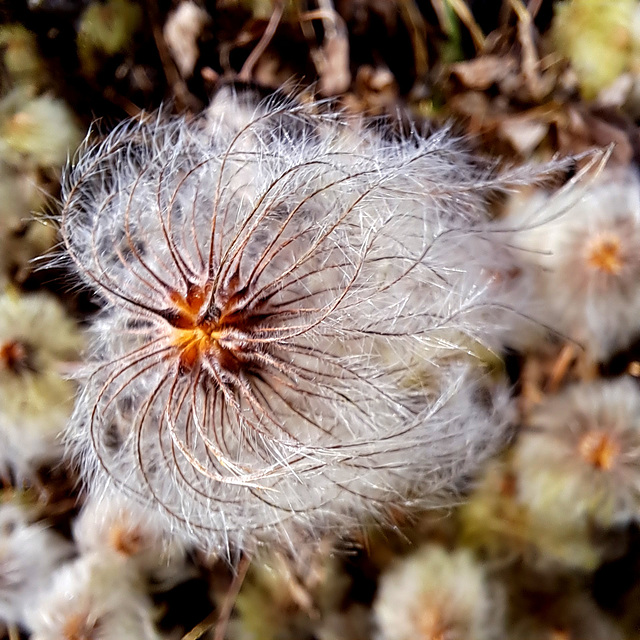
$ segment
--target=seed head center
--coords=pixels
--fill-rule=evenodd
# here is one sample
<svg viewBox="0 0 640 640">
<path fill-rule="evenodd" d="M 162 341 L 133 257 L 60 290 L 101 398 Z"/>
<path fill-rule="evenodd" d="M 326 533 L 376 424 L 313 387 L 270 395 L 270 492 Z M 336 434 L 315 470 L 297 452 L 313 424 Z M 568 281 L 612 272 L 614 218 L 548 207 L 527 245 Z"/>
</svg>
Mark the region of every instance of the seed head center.
<svg viewBox="0 0 640 640">
<path fill-rule="evenodd" d="M 140 531 L 127 525 L 127 523 L 116 523 L 110 530 L 108 536 L 110 547 L 119 553 L 125 556 L 133 556 L 141 551 L 144 545 L 144 537 Z"/>
<path fill-rule="evenodd" d="M 416 612 L 416 625 L 419 632 L 419 637 L 425 640 L 445 640 L 448 634 L 446 626 L 443 623 L 441 613 L 437 608 L 433 606 L 427 606 L 419 612 Z"/>
<path fill-rule="evenodd" d="M 29 349 L 24 343 L 18 340 L 11 340 L 4 343 L 0 344 L 0 365 L 5 369 L 16 374 L 20 374 L 31 368 L 30 364 Z"/>
<path fill-rule="evenodd" d="M 589 266 L 597 270 L 613 275 L 618 275 L 622 269 L 623 265 L 623 257 L 621 254 L 621 243 L 619 238 L 610 234 L 596 238 L 591 242 L 588 250 L 587 259 Z"/>
<path fill-rule="evenodd" d="M 91 625 L 88 619 L 88 613 L 82 613 L 78 612 L 69 616 L 65 622 L 62 631 L 62 637 L 66 640 L 93 640 L 96 629 L 96 625 Z"/>
<path fill-rule="evenodd" d="M 598 430 L 589 432 L 583 436 L 578 445 L 579 452 L 585 461 L 597 469 L 607 471 L 611 469 L 615 463 L 619 450 L 619 446 L 607 432 Z"/>
<path fill-rule="evenodd" d="M 223 368 L 237 370 L 241 356 L 239 342 L 232 339 L 233 334 L 245 330 L 246 319 L 242 313 L 233 312 L 229 313 L 226 309 L 216 310 L 215 314 L 209 311 L 210 297 L 210 290 L 199 287 L 192 287 L 184 297 L 174 292 L 171 298 L 174 309 L 170 321 L 172 328 L 172 340 L 180 355 L 180 364 L 183 369 L 190 369 L 204 358 L 214 359 Z"/>
<path fill-rule="evenodd" d="M 214 323 L 204 323 L 192 329 L 176 330 L 174 338 L 175 343 L 180 352 L 180 362 L 183 367 L 190 368 L 205 355 L 215 353 L 221 349 L 220 342 L 224 332 Z"/>
<path fill-rule="evenodd" d="M 21 112 L 17 112 L 8 122 L 6 128 L 8 134 L 16 137 L 28 134 L 30 129 L 34 126 L 34 119 L 28 114 Z"/>
</svg>

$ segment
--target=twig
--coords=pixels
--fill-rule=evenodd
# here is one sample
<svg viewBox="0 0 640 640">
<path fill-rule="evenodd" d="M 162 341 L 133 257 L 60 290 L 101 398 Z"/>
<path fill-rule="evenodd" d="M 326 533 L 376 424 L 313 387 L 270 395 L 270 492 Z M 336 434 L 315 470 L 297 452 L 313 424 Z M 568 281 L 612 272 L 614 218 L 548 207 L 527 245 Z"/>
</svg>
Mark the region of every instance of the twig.
<svg viewBox="0 0 640 640">
<path fill-rule="evenodd" d="M 181 640 L 199 640 L 204 634 L 215 626 L 214 640 L 224 640 L 225 635 L 231 613 L 235 604 L 236 599 L 242 585 L 251 561 L 251 555 L 244 553 L 238 565 L 237 571 L 225 596 L 220 610 L 215 610 L 189 632 L 183 636 Z"/>
<path fill-rule="evenodd" d="M 520 43 L 522 47 L 522 65 L 523 73 L 528 87 L 531 92 L 536 98 L 541 99 L 546 92 L 540 76 L 540 64 L 533 38 L 533 19 L 527 8 L 521 0 L 509 0 L 509 4 L 516 15 L 518 19 L 518 35 Z"/>
<path fill-rule="evenodd" d="M 571 364 L 575 359 L 577 354 L 577 350 L 574 344 L 569 343 L 563 346 L 552 367 L 550 376 L 546 386 L 546 391 L 550 393 L 555 393 L 557 392 L 566 376 Z"/>
<path fill-rule="evenodd" d="M 530 14 L 532 18 L 536 17 L 542 5 L 542 0 L 530 0 L 527 7 Z"/>
<path fill-rule="evenodd" d="M 198 640 L 210 629 L 214 626 L 218 617 L 218 613 L 215 609 L 214 611 L 188 633 L 182 637 L 182 640 Z"/>
<path fill-rule="evenodd" d="M 428 52 L 426 47 L 427 37 L 426 25 L 423 16 L 413 0 L 398 0 L 398 5 L 403 20 L 409 31 L 414 55 L 414 63 L 417 78 L 422 79 L 428 74 Z"/>
<path fill-rule="evenodd" d="M 266 28 L 256 47 L 251 52 L 241 69 L 238 75 L 238 79 L 245 82 L 251 79 L 253 68 L 268 46 L 274 36 L 283 14 L 284 8 L 284 0 L 277 0 L 274 4 L 274 9 Z"/>
<path fill-rule="evenodd" d="M 223 601 L 218 621 L 215 628 L 214 636 L 214 640 L 224 640 L 225 634 L 228 624 L 229 619 L 236 602 L 237 596 L 243 583 L 251 561 L 251 554 L 245 553 L 240 560 L 237 571 L 227 592 Z"/>
<path fill-rule="evenodd" d="M 476 51 L 480 51 L 484 48 L 485 42 L 485 37 L 464 0 L 445 0 L 451 7 L 456 14 L 459 20 L 462 22 L 469 32 L 474 43 Z"/>
<path fill-rule="evenodd" d="M 119 94 L 111 87 L 105 87 L 103 91 L 103 96 L 109 101 L 126 112 L 129 117 L 135 117 L 140 115 L 142 111 L 136 104 L 124 96 Z"/>
<path fill-rule="evenodd" d="M 178 107 L 185 108 L 198 109 L 199 105 L 197 100 L 193 94 L 189 91 L 186 84 L 181 76 L 164 40 L 157 13 L 157 4 L 152 0 L 146 0 L 145 4 L 151 25 L 153 36 L 167 82 L 171 88 L 176 100 Z"/>
<path fill-rule="evenodd" d="M 322 47 L 312 46 L 311 51 L 311 57 L 320 78 L 319 87 L 321 94 L 328 95 L 342 93 L 348 88 L 351 82 L 351 75 L 349 67 L 349 51 L 348 31 L 343 19 L 334 8 L 332 0 L 317 0 L 319 8 L 315 10 L 304 12 L 299 15 L 299 24 L 307 40 L 316 35 L 312 28 L 309 32 L 311 21 L 318 19 L 322 20 L 324 35 Z"/>
</svg>

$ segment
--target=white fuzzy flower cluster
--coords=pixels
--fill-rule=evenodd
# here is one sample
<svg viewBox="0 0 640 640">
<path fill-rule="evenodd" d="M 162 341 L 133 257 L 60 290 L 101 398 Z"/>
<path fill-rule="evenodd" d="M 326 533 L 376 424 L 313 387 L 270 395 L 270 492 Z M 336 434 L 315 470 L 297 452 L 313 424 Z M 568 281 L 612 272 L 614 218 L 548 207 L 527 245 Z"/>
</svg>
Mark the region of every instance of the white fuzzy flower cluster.
<svg viewBox="0 0 640 640">
<path fill-rule="evenodd" d="M 48 589 L 41 593 L 30 612 L 28 623 L 32 640 L 74 640 L 78 638 L 95 638 L 101 640 L 160 640 L 161 636 L 155 628 L 152 602 L 141 584 L 136 584 L 136 576 L 132 574 L 131 567 L 117 561 L 109 555 L 92 554 L 83 556 L 63 566 L 54 574 L 52 583 Z"/>
<path fill-rule="evenodd" d="M 22 623 L 27 617 L 35 594 L 45 588 L 57 566 L 70 555 L 71 547 L 62 537 L 38 523 L 32 523 L 27 509 L 16 502 L 8 502 L 0 505 L 0 624 L 8 625 Z"/>
<path fill-rule="evenodd" d="M 603 527 L 623 526 L 640 520 L 640 476 L 638 472 L 640 444 L 640 391 L 635 381 L 628 377 L 617 380 L 573 385 L 557 396 L 549 398 L 535 409 L 527 421 L 527 428 L 521 435 L 514 450 L 515 462 L 520 478 L 520 498 L 529 508 L 533 516 L 545 521 L 549 528 L 566 523 L 573 525 L 595 523 Z"/>
<path fill-rule="evenodd" d="M 257 106 L 233 93 L 221 93 L 204 118 L 194 121 L 143 118 L 123 124 L 97 146 L 83 150 L 66 177 L 62 231 L 67 253 L 80 276 L 104 299 L 104 310 L 95 323 L 83 388 L 67 438 L 82 463 L 90 491 L 98 495 L 115 488 L 159 513 L 167 528 L 211 551 L 267 539 L 297 544 L 296 533 L 345 529 L 369 517 L 384 517 L 387 506 L 424 506 L 475 468 L 501 442 L 509 414 L 506 389 L 483 377 L 481 363 L 514 325 L 512 261 L 501 235 L 492 233 L 486 215 L 486 196 L 507 183 L 472 159 L 448 133 L 394 138 L 323 112 L 322 107 L 276 98 Z"/>
<path fill-rule="evenodd" d="M 0 625 L 18 627 L 29 633 L 32 640 L 77 640 L 82 637 L 102 640 L 160 640 L 157 622 L 160 616 L 148 593 L 150 582 L 158 589 L 168 589 L 190 576 L 186 567 L 184 550 L 176 542 L 169 543 L 157 533 L 157 528 L 137 506 L 121 499 L 117 501 L 102 501 L 98 510 L 95 503 L 88 502 L 74 524 L 74 546 L 40 522 L 33 522 L 26 506 L 11 501 L 0 506 Z"/>
<path fill-rule="evenodd" d="M 89 499 L 74 522 L 73 533 L 78 550 L 82 554 L 113 555 L 132 568 L 130 572 L 134 572 L 146 580 L 151 580 L 156 588 L 166 590 L 189 577 L 185 556 L 185 548 L 175 539 L 170 540 L 162 534 L 162 529 L 151 515 L 120 495 L 107 500 Z"/>
<path fill-rule="evenodd" d="M 505 223 L 515 229 L 513 243 L 523 250 L 518 254 L 522 269 L 532 274 L 535 282 L 533 294 L 529 299 L 530 313 L 556 332 L 580 343 L 592 359 L 605 359 L 625 348 L 640 334 L 640 180 L 635 169 L 617 169 L 604 169 L 596 180 L 572 190 L 563 190 L 558 194 L 549 194 L 542 191 L 512 200 Z"/>
<path fill-rule="evenodd" d="M 475 561 L 470 551 L 464 549 L 450 552 L 435 544 L 430 544 L 395 565 L 382 576 L 374 607 L 380 640 L 437 640 L 442 638 L 484 640 L 497 640 L 505 637 L 504 600 L 502 592 L 490 580 L 484 567 Z"/>
<path fill-rule="evenodd" d="M 57 462 L 63 455 L 61 436 L 73 408 L 76 385 L 65 374 L 65 366 L 79 358 L 84 342 L 84 336 L 74 321 L 54 297 L 45 293 L 23 294 L 13 292 L 0 295 L 0 472 L 7 478 L 11 473 L 18 483 L 31 479 L 40 465 Z"/>
<path fill-rule="evenodd" d="M 560 567 L 572 567 L 591 572 L 612 554 L 605 536 L 640 522 L 640 390 L 636 381 L 628 376 L 619 379 L 573 383 L 556 395 L 549 395 L 524 418 L 523 427 L 507 458 L 487 465 L 483 478 L 461 511 L 464 543 L 502 560 L 518 557 L 541 572 Z M 619 540 L 613 547 L 618 554 L 621 547 Z"/>
</svg>

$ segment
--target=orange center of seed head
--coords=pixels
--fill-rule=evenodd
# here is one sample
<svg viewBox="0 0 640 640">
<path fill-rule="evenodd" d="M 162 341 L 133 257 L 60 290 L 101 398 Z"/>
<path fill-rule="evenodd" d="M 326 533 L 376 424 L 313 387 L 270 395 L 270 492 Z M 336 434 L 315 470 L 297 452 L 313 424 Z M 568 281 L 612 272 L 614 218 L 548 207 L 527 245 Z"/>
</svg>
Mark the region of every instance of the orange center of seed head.
<svg viewBox="0 0 640 640">
<path fill-rule="evenodd" d="M 613 275 L 619 274 L 623 266 L 623 260 L 621 254 L 621 245 L 619 237 L 609 234 L 594 239 L 589 245 L 587 253 L 587 259 L 588 265 L 594 269 Z"/>
<path fill-rule="evenodd" d="M 141 551 L 144 545 L 144 537 L 140 531 L 135 528 L 131 528 L 124 523 L 116 523 L 109 529 L 109 544 L 111 548 L 125 556 L 130 557 L 135 555 Z"/>
<path fill-rule="evenodd" d="M 8 122 L 6 132 L 8 136 L 19 137 L 22 135 L 27 135 L 32 127 L 34 126 L 34 120 L 29 114 L 22 112 L 17 112 Z"/>
<path fill-rule="evenodd" d="M 597 469 L 607 471 L 612 468 L 619 452 L 619 447 L 609 434 L 603 431 L 591 431 L 584 435 L 580 441 L 578 447 L 579 452 L 583 459 Z"/>
<path fill-rule="evenodd" d="M 3 367 L 8 370 L 15 373 L 19 373 L 28 367 L 28 354 L 26 346 L 18 340 L 11 340 L 0 345 L 0 362 Z"/>
<path fill-rule="evenodd" d="M 89 625 L 88 616 L 80 613 L 76 613 L 68 617 L 62 629 L 62 640 L 93 640 L 94 638 L 95 626 Z"/>
<path fill-rule="evenodd" d="M 234 369 L 238 366 L 238 353 L 229 347 L 222 344 L 221 340 L 228 334 L 230 329 L 244 329 L 246 324 L 246 318 L 239 312 L 223 308 L 215 319 L 208 318 L 206 306 L 209 300 L 210 288 L 206 287 L 192 286 L 185 297 L 176 292 L 171 292 L 171 300 L 174 306 L 175 316 L 169 320 L 174 329 L 173 339 L 180 352 L 180 363 L 183 368 L 188 369 L 192 368 L 204 354 L 213 355 L 223 368 Z M 226 307 L 230 307 L 233 300 L 231 299 Z"/>
<path fill-rule="evenodd" d="M 446 640 L 450 636 L 442 622 L 440 613 L 434 606 L 425 606 L 420 610 L 415 612 L 414 619 L 417 631 L 417 637 L 421 640 Z"/>
</svg>

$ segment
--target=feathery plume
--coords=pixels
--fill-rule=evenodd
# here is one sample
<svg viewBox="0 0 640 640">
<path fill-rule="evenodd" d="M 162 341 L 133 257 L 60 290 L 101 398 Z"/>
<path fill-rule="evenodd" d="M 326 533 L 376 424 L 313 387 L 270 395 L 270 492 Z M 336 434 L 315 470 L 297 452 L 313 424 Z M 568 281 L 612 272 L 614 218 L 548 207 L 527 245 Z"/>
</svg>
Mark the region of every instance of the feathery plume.
<svg viewBox="0 0 640 640">
<path fill-rule="evenodd" d="M 80 276 L 104 299 L 104 310 L 94 324 L 86 377 L 68 435 L 93 492 L 112 485 L 159 511 L 170 528 L 209 550 L 274 538 L 295 547 L 297 530 L 318 534 L 358 524 L 364 514 L 384 517 L 386 506 L 425 506 L 475 468 L 500 443 L 509 417 L 507 391 L 484 376 L 477 352 L 496 349 L 517 315 L 509 308 L 504 279 L 494 278 L 499 240 L 490 233 L 483 199 L 503 182 L 464 152 L 448 132 L 392 139 L 324 111 L 319 107 L 276 98 L 256 106 L 235 94 L 223 93 L 204 118 L 194 121 L 141 118 L 121 125 L 96 147 L 84 149 L 66 177 L 62 230 L 66 250 Z"/>
</svg>

